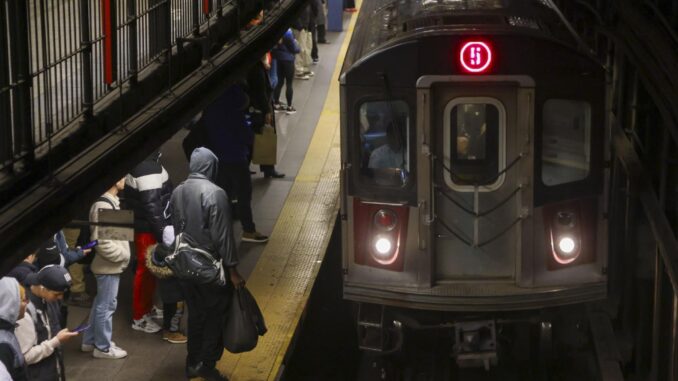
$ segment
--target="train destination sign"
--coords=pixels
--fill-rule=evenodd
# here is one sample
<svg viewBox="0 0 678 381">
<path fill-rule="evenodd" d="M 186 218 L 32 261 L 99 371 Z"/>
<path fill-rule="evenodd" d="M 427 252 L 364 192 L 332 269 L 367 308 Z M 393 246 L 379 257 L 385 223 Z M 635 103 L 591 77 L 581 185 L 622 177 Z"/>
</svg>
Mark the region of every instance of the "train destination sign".
<svg viewBox="0 0 678 381">
<path fill-rule="evenodd" d="M 464 43 L 460 51 L 459 57 L 460 63 L 465 71 L 472 73 L 484 73 L 491 65 L 493 56 L 491 48 L 487 43 L 480 41 L 469 41 Z"/>
</svg>

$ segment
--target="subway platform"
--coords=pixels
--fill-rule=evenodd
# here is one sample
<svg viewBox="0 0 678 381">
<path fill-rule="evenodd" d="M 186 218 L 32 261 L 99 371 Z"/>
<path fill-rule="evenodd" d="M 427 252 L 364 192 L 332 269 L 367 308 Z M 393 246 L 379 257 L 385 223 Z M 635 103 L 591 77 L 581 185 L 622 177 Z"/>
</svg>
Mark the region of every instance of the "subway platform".
<svg viewBox="0 0 678 381">
<path fill-rule="evenodd" d="M 277 171 L 287 174 L 283 179 L 265 179 L 257 166 L 252 165 L 253 195 L 252 205 L 257 230 L 271 237 L 267 244 L 239 243 L 240 270 L 263 312 L 269 330 L 252 352 L 236 355 L 226 352 L 216 367 L 231 380 L 275 380 L 281 376 L 285 359 L 321 263 L 334 226 L 338 205 L 340 154 L 339 149 L 339 72 L 356 17 L 346 14 L 343 33 L 328 33 L 329 44 L 319 44 L 320 62 L 312 68 L 316 75 L 309 80 L 294 79 L 294 104 L 297 114 L 277 113 L 278 153 Z M 100 360 L 80 351 L 80 337 L 63 346 L 67 379 L 74 381 L 97 380 L 172 380 L 185 379 L 184 371 L 186 344 L 171 344 L 162 340 L 161 333 L 147 334 L 132 329 L 132 269 L 128 268 L 122 277 L 113 327 L 113 341 L 128 352 L 128 357 L 120 360 Z M 188 167 L 181 144 L 188 131 L 182 130 L 162 147 L 162 162 L 176 186 L 188 175 Z M 68 327 L 77 327 L 87 316 L 89 309 L 69 306 Z M 234 221 L 235 238 L 240 241 L 241 225 Z M 91 278 L 87 289 L 91 295 L 95 293 L 95 284 Z M 185 329 L 185 315 L 181 324 Z"/>
</svg>

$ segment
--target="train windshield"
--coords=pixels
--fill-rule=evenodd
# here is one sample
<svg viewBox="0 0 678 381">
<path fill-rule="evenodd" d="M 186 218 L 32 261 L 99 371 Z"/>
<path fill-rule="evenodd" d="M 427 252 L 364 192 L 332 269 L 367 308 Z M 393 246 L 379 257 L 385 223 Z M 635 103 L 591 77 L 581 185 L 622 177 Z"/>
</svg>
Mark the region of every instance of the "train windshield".
<svg viewBox="0 0 678 381">
<path fill-rule="evenodd" d="M 590 150 L 591 130 L 591 108 L 589 103 L 582 101 L 559 99 L 551 99 L 544 102 L 543 113 L 543 123 L 542 180 L 545 185 L 552 186 L 583 180 L 588 176 L 590 169 L 591 154 Z"/>
<path fill-rule="evenodd" d="M 393 186 L 403 186 L 407 183 L 410 170 L 409 155 L 409 134 L 410 122 L 409 109 L 406 102 L 399 100 L 392 101 L 370 101 L 362 103 L 359 109 L 359 120 L 361 144 L 361 178 L 365 181 L 378 185 Z"/>
</svg>

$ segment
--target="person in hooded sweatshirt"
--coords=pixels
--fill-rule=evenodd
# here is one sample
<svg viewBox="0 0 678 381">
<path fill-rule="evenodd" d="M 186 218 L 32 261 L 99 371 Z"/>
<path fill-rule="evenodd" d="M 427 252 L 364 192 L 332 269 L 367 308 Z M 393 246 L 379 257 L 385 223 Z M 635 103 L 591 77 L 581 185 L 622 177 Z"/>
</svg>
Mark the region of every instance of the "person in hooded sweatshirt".
<svg viewBox="0 0 678 381">
<path fill-rule="evenodd" d="M 182 233 L 189 236 L 191 244 L 212 254 L 228 270 L 230 279 L 225 285 L 209 284 L 201 284 L 188 281 L 181 281 L 189 311 L 186 374 L 187 378 L 202 377 L 207 380 L 227 380 L 215 367 L 217 361 L 221 358 L 224 349 L 222 335 L 225 317 L 232 293 L 232 287 L 240 288 L 245 284 L 237 270 L 238 258 L 236 250 L 228 199 L 225 191 L 215 184 L 218 166 L 218 158 L 208 148 L 198 147 L 192 152 L 189 165 L 190 171 L 189 177 L 173 191 L 170 203 L 171 218 L 176 235 Z"/>
<path fill-rule="evenodd" d="M 0 279 L 0 363 L 2 363 L 14 381 L 23 381 L 27 380 L 25 360 L 18 341 L 14 333 L 15 329 L 16 321 L 23 318 L 28 301 L 25 291 L 14 278 L 8 277 L 4 277 Z"/>
</svg>

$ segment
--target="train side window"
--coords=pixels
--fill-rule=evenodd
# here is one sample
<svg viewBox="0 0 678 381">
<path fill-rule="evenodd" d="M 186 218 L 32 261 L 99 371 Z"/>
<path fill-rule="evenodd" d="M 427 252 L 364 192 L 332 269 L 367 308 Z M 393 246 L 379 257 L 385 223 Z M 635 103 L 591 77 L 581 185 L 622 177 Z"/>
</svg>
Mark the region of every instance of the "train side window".
<svg viewBox="0 0 678 381">
<path fill-rule="evenodd" d="M 379 185 L 392 186 L 405 186 L 410 171 L 409 154 L 409 132 L 410 124 L 409 109 L 406 102 L 399 100 L 393 101 L 370 101 L 362 103 L 359 109 L 360 142 L 361 148 L 360 152 L 361 178 L 366 181 Z"/>
<path fill-rule="evenodd" d="M 573 182 L 585 179 L 589 175 L 591 160 L 591 107 L 589 103 L 582 101 L 559 99 L 551 99 L 544 102 L 543 113 L 542 161 L 542 180 L 545 185 L 550 186 Z"/>
<path fill-rule="evenodd" d="M 444 178 L 449 187 L 458 191 L 472 191 L 475 185 L 481 186 L 480 191 L 491 191 L 497 189 L 503 181 L 503 176 L 498 175 L 501 168 L 505 165 L 504 150 L 505 111 L 502 104 L 495 99 L 487 98 L 457 98 L 448 103 L 445 110 L 445 126 L 444 131 L 445 147 L 445 165 Z"/>
</svg>

